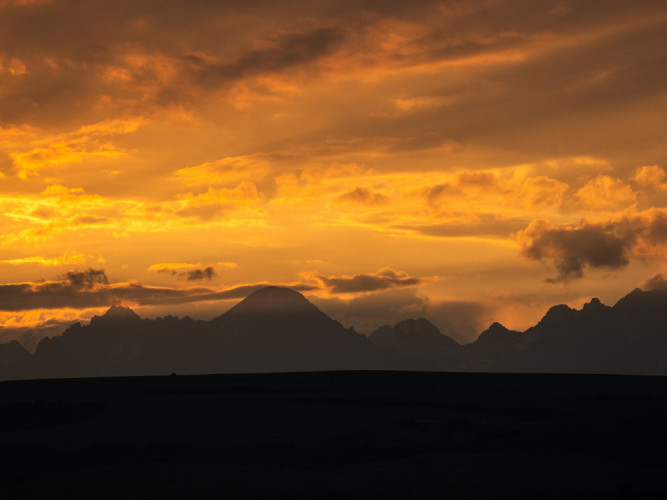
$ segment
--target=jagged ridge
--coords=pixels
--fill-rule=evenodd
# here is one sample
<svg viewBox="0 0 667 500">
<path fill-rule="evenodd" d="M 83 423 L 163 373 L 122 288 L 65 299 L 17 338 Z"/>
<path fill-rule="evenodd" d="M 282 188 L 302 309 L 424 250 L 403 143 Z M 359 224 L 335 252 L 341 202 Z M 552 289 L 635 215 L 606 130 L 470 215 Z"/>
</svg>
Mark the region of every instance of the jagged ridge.
<svg viewBox="0 0 667 500">
<path fill-rule="evenodd" d="M 667 290 L 634 290 L 611 308 L 594 299 L 578 310 L 562 305 L 552 307 L 538 323 L 524 332 L 514 332 L 495 322 L 471 344 L 462 346 L 439 332 L 435 326 L 424 318 L 401 321 L 393 326 L 385 325 L 366 337 L 330 318 L 295 290 L 269 286 L 255 292 L 225 313 L 208 322 L 170 316 L 153 320 L 141 318 L 130 308 L 114 305 L 102 316 L 93 318 L 89 325 L 73 324 L 61 336 L 43 339 L 32 356 L 16 342 L 0 346 L 0 378 L 66 377 L 163 374 L 172 372 L 187 373 L 290 371 L 346 369 L 386 369 L 598 373 L 667 374 Z"/>
</svg>

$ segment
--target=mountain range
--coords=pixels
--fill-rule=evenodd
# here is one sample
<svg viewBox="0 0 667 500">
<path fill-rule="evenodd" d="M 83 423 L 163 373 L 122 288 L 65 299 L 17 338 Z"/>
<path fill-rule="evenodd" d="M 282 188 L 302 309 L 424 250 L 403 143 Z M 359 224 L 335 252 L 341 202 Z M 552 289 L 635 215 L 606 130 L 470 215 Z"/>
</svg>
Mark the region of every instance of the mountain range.
<svg viewBox="0 0 667 500">
<path fill-rule="evenodd" d="M 0 346 L 0 379 L 54 378 L 178 374 L 347 370 L 385 370 L 629 374 L 667 374 L 667 290 L 634 290 L 610 308 L 594 298 L 579 311 L 562 304 L 552 307 L 536 325 L 523 332 L 510 330 L 495 322 L 471 344 L 461 345 L 443 334 L 426 319 L 409 319 L 392 326 L 382 326 L 367 337 L 327 316 L 297 291 L 280 287 L 266 287 L 255 292 L 223 314 L 209 321 L 169 316 L 143 320 L 130 308 L 114 305 L 103 316 L 94 316 L 88 325 L 73 324 L 59 336 L 42 339 L 33 355 L 15 341 Z"/>
</svg>

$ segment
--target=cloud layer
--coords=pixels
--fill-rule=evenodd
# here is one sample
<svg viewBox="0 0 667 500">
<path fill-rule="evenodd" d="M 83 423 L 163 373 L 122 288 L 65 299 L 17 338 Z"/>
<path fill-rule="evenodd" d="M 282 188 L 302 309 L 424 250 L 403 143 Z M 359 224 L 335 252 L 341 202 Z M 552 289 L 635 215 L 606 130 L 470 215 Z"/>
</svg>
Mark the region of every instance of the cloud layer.
<svg viewBox="0 0 667 500">
<path fill-rule="evenodd" d="M 219 298 L 237 298 L 262 283 L 294 284 L 348 302 L 405 292 L 405 304 L 418 304 L 415 294 L 431 303 L 477 304 L 479 295 L 509 297 L 503 318 L 522 308 L 521 297 L 534 297 L 534 304 L 573 303 L 590 294 L 612 301 L 663 266 L 667 176 L 666 123 L 667 6 L 651 0 L 597 3 L 559 0 L 379 1 L 304 2 L 300 0 L 231 2 L 34 1 L 0 1 L 0 137 L 0 310 L 13 311 L 12 322 L 45 321 L 37 312 L 47 307 L 65 321 L 117 301 L 148 305 L 204 304 Z M 190 263 L 157 272 L 157 263 Z"/>
<path fill-rule="evenodd" d="M 660 210 L 650 210 L 642 213 L 627 215 L 617 219 L 599 223 L 585 223 L 580 225 L 556 227 L 547 221 L 540 220 L 534 221 L 524 230 L 517 234 L 517 239 L 522 248 L 523 255 L 529 258 L 542 261 L 551 261 L 559 274 L 548 281 L 569 281 L 583 276 L 585 267 L 598 268 L 619 269 L 628 265 L 631 256 L 644 257 L 659 255 L 663 257 L 667 256 L 667 212 Z"/>
<path fill-rule="evenodd" d="M 220 301 L 244 298 L 254 291 L 269 284 L 265 283 L 249 284 L 218 288 L 206 287 L 179 288 L 150 286 L 137 283 L 110 283 L 104 270 L 90 268 L 84 271 L 67 271 L 60 280 L 31 283 L 21 283 L 0 285 L 0 311 L 19 311 L 35 309 L 84 308 L 107 307 L 116 303 L 124 303 L 139 306 Z M 413 288 L 421 284 L 431 282 L 434 278 L 418 278 L 383 267 L 375 273 L 349 276 L 325 277 L 318 274 L 305 273 L 307 278 L 314 279 L 318 284 L 303 282 L 285 284 L 279 283 L 274 284 L 287 286 L 300 291 L 319 291 L 331 294 L 362 294 L 400 288 Z M 191 281 L 209 280 L 216 275 L 213 267 L 181 269 L 188 264 L 155 265 L 155 270 Z"/>
<path fill-rule="evenodd" d="M 323 276 L 317 273 L 315 277 L 330 293 L 339 294 L 373 292 L 397 288 L 413 287 L 433 280 L 433 278 L 421 278 L 413 277 L 404 272 L 397 272 L 390 268 L 381 268 L 376 273 L 370 274 L 361 274 L 345 276 Z"/>
</svg>

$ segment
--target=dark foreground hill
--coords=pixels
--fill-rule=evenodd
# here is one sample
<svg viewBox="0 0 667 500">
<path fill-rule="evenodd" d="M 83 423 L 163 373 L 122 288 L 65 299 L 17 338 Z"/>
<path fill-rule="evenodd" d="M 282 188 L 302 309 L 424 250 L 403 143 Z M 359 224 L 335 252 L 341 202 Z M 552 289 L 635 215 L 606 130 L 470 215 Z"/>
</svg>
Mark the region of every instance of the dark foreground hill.
<svg viewBox="0 0 667 500">
<path fill-rule="evenodd" d="M 170 316 L 154 319 L 142 319 L 129 308 L 113 306 L 101 317 L 94 317 L 89 325 L 73 324 L 61 336 L 42 339 L 32 356 L 17 343 L 0 345 L 0 379 L 125 376 L 170 374 L 248 373 L 334 370 L 392 370 L 557 373 L 667 375 L 667 290 L 633 291 L 611 308 L 594 298 L 579 311 L 563 305 L 553 306 L 540 322 L 524 332 L 512 331 L 497 323 L 492 324 L 473 344 L 461 346 L 423 318 L 403 321 L 393 326 L 385 325 L 366 337 L 330 318 L 298 292 L 286 288 L 268 287 L 255 292 L 222 315 L 208 322 Z"/>
<path fill-rule="evenodd" d="M 219 498 L 266 499 L 466 499 L 534 498 L 665 499 L 667 490 L 664 474 L 667 466 L 667 377 L 367 372 L 343 372 L 41 380 L 0 383 L 0 480 L 3 498 L 109 498 L 142 499 Z"/>
</svg>

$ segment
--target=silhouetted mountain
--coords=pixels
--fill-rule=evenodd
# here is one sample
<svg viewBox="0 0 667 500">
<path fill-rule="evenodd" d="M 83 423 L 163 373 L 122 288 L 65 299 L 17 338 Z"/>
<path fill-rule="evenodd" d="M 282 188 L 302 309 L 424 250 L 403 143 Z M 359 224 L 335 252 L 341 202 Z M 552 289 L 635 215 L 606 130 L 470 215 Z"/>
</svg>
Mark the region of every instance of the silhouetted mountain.
<svg viewBox="0 0 667 500">
<path fill-rule="evenodd" d="M 18 341 L 14 340 L 5 344 L 0 344 L 0 367 L 4 367 L 13 366 L 29 358 L 30 354 Z"/>
<path fill-rule="evenodd" d="M 481 333 L 475 342 L 468 345 L 468 349 L 483 352 L 495 351 L 503 349 L 519 340 L 521 333 L 516 331 L 510 330 L 498 322 L 494 322 L 488 329 Z"/>
<path fill-rule="evenodd" d="M 465 359 L 465 365 L 467 369 L 475 371 L 502 371 L 508 368 L 507 364 L 511 363 L 521 349 L 520 343 L 524 335 L 520 332 L 509 330 L 498 322 L 494 322 L 489 328 L 480 334 L 476 341 L 463 347 L 463 355 Z"/>
<path fill-rule="evenodd" d="M 75 322 L 60 337 L 42 339 L 38 345 L 35 353 L 26 365 L 21 375 L 32 378 L 140 375 L 168 373 L 178 370 L 185 371 L 192 369 L 193 352 L 199 351 L 199 340 L 207 322 L 193 320 L 188 317 L 181 319 L 171 317 L 143 320 L 129 308 L 114 306 L 102 316 L 94 316 L 87 327 Z"/>
<path fill-rule="evenodd" d="M 30 378 L 143 375 L 149 374 L 296 371 L 363 369 L 404 369 L 417 367 L 393 353 L 373 345 L 366 337 L 330 318 L 299 293 L 286 288 L 268 287 L 255 292 L 225 313 L 209 322 L 195 321 L 188 317 L 181 319 L 170 316 L 153 320 L 142 319 L 128 307 L 112 306 L 104 315 L 93 317 L 89 325 L 73 324 L 59 337 L 41 339 L 35 353 L 16 373 L 15 377 Z"/>
<path fill-rule="evenodd" d="M 401 321 L 393 326 L 386 325 L 378 328 L 369 336 L 370 342 L 409 357 L 427 361 L 426 365 L 422 365 L 422 369 L 450 369 L 458 368 L 461 346 L 456 342 L 440 332 L 434 325 L 424 318 Z"/>
<path fill-rule="evenodd" d="M 579 311 L 562 304 L 552 307 L 538 323 L 524 332 L 512 331 L 495 322 L 471 344 L 460 346 L 425 319 L 412 319 L 381 327 L 366 337 L 330 318 L 296 291 L 279 287 L 267 287 L 255 292 L 223 314 L 208 322 L 170 316 L 153 320 L 142 319 L 129 308 L 114 305 L 102 316 L 95 316 L 86 327 L 76 322 L 57 337 L 42 339 L 32 356 L 16 342 L 0 346 L 0 378 L 36 378 L 197 373 L 263 372 L 368 369 L 441 370 L 584 373 L 667 374 L 667 290 L 634 290 L 611 308 L 594 298 Z"/>
<path fill-rule="evenodd" d="M 116 305 L 112 305 L 110 309 L 108 309 L 104 315 L 100 317 L 96 316 L 92 318 L 91 322 L 123 323 L 128 323 L 141 321 L 141 318 L 131 309 L 127 307 Z"/>
<path fill-rule="evenodd" d="M 618 324 L 618 328 L 622 328 L 627 338 L 628 348 L 626 357 L 635 360 L 635 364 L 642 363 L 645 368 L 642 373 L 660 373 L 667 374 L 667 290 L 661 289 L 646 291 L 635 289 L 616 303 L 613 308 Z"/>
<path fill-rule="evenodd" d="M 225 313 L 211 321 L 208 340 L 210 357 L 207 364 L 214 370 L 220 370 L 222 366 L 227 371 L 263 372 L 272 371 L 301 371 L 343 369 L 378 369 L 382 367 L 402 367 L 401 360 L 377 348 L 364 336 L 330 318 L 299 293 L 291 289 L 279 287 L 266 287 L 255 292 Z"/>
<path fill-rule="evenodd" d="M 552 307 L 538 324 L 523 333 L 530 341 L 514 359 L 511 366 L 517 371 L 575 373 L 635 373 L 640 374 L 660 372 L 659 366 L 652 353 L 646 350 L 643 345 L 648 332 L 640 325 L 643 321 L 641 315 L 633 314 L 627 315 L 619 314 L 617 309 L 603 304 L 595 297 L 580 310 L 575 310 L 563 305 Z M 663 334 L 667 323 L 662 321 Z M 667 337 L 663 336 L 662 343 L 667 342 Z M 652 292 L 644 292 L 652 296 Z"/>
<path fill-rule="evenodd" d="M 212 321 L 215 322 L 223 320 L 227 321 L 232 318 L 261 316 L 265 318 L 278 319 L 282 317 L 289 317 L 309 315 L 313 315 L 324 321 L 332 321 L 300 293 L 289 288 L 273 286 L 268 286 L 251 293 L 248 297 L 237 304 L 227 312 Z"/>
</svg>

